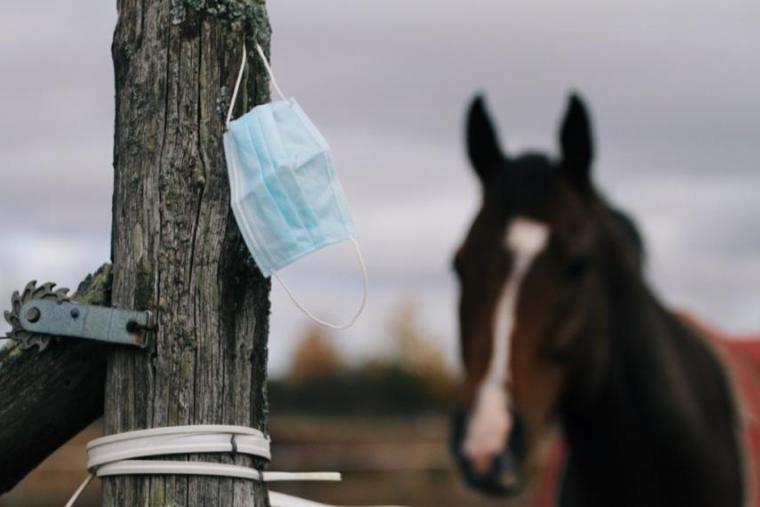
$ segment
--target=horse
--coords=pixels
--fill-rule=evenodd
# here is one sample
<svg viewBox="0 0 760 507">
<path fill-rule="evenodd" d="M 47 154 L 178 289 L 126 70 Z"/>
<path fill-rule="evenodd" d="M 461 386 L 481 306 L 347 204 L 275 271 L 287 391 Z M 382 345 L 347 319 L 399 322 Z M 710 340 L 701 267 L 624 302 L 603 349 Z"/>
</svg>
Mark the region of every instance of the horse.
<svg viewBox="0 0 760 507">
<path fill-rule="evenodd" d="M 740 507 L 754 500 L 751 446 L 743 439 L 747 425 L 737 379 L 721 339 L 694 322 L 665 308 L 643 277 L 643 243 L 632 221 L 608 202 L 591 179 L 594 148 L 590 115 L 581 96 L 571 94 L 559 131 L 560 154 L 556 160 L 535 151 L 512 156 L 502 149 L 482 96 L 476 96 L 469 108 L 466 124 L 467 155 L 481 186 L 482 204 L 452 262 L 459 284 L 459 329 L 464 378 L 452 430 L 452 451 L 463 476 L 472 486 L 488 494 L 507 495 L 519 493 L 537 477 L 541 444 L 558 427 L 566 449 L 553 505 L 595 507 Z"/>
</svg>

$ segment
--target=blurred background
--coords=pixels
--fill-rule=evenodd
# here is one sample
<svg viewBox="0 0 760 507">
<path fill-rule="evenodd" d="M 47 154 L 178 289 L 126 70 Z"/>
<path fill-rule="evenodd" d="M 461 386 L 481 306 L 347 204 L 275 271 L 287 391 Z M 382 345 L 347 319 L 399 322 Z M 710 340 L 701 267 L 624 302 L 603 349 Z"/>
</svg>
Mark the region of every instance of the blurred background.
<svg viewBox="0 0 760 507">
<path fill-rule="evenodd" d="M 478 188 L 464 157 L 462 127 L 466 105 L 476 91 L 485 92 L 508 152 L 532 148 L 556 154 L 556 129 L 569 90 L 579 90 L 592 109 L 598 151 L 593 177 L 610 199 L 633 214 L 645 234 L 649 252 L 648 277 L 668 305 L 689 310 L 730 333 L 748 333 L 760 329 L 760 202 L 756 197 L 760 182 L 760 58 L 760 3 L 747 0 L 695 0 L 567 3 L 558 0 L 453 2 L 447 1 L 288 0 L 268 3 L 273 33 L 273 67 L 282 88 L 299 101 L 331 143 L 340 178 L 347 192 L 370 274 L 370 302 L 361 320 L 349 331 L 330 333 L 315 330 L 274 283 L 270 349 L 274 440 L 282 444 L 280 467 L 341 469 L 349 472 L 347 486 L 308 486 L 325 500 L 353 503 L 404 502 L 416 505 L 479 505 L 482 501 L 451 479 L 445 443 L 445 415 L 457 369 L 456 289 L 448 261 L 478 205 Z M 4 0 L 0 14 L 0 302 L 34 278 L 72 287 L 109 257 L 112 174 L 113 78 L 110 50 L 116 3 L 91 0 L 76 2 Z M 360 299 L 360 275 L 349 246 L 335 246 L 284 270 L 283 278 L 314 313 L 336 320 L 349 318 Z M 53 458 L 47 477 L 0 499 L 0 505 L 33 505 L 34 492 L 66 475 L 63 498 L 83 471 L 83 452 L 74 441 L 70 458 Z M 334 430 L 338 421 L 350 421 L 355 433 Z M 375 431 L 381 414 L 397 422 L 381 423 L 387 432 Z M 393 492 L 373 487 L 386 479 L 394 484 Z"/>
</svg>

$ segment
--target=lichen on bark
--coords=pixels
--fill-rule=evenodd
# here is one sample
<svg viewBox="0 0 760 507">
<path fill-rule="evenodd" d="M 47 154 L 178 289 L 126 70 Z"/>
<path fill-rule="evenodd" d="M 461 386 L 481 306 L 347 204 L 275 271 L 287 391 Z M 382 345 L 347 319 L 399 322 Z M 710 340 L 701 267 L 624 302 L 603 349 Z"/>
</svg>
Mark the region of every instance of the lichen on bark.
<svg viewBox="0 0 760 507">
<path fill-rule="evenodd" d="M 268 32 L 268 29 L 262 30 L 262 23 L 267 21 L 265 0 L 171 0 L 171 22 L 175 25 L 182 25 L 186 23 L 194 23 L 204 17 L 213 17 L 228 23 L 235 32 L 257 33 Z"/>
</svg>

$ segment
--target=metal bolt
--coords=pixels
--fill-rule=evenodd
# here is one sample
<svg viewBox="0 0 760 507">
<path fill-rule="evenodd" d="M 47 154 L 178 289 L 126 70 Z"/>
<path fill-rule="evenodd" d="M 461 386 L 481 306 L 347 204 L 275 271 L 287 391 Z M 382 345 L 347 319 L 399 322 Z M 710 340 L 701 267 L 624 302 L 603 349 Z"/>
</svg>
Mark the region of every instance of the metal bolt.
<svg viewBox="0 0 760 507">
<path fill-rule="evenodd" d="M 78 318 L 80 314 L 79 309 L 75 308 L 73 308 L 72 310 L 71 308 L 70 314 L 73 319 L 77 319 Z"/>
<path fill-rule="evenodd" d="M 29 322 L 33 323 L 37 322 L 40 318 L 41 317 L 41 313 L 39 309 L 35 307 L 31 307 L 26 313 L 26 318 Z"/>
</svg>

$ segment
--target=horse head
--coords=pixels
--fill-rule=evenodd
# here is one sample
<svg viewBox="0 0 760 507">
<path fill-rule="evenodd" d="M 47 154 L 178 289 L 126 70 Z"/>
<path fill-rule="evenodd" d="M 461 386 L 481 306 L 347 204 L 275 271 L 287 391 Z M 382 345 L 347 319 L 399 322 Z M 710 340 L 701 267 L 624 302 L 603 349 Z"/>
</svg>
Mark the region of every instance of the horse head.
<svg viewBox="0 0 760 507">
<path fill-rule="evenodd" d="M 641 265 L 642 245 L 634 224 L 624 215 L 608 207 L 598 195 L 591 181 L 593 144 L 589 114 L 580 97 L 572 95 L 559 131 L 560 155 L 556 161 L 540 153 L 508 154 L 502 149 L 482 98 L 476 97 L 469 109 L 466 131 L 468 156 L 482 187 L 482 205 L 452 262 L 460 285 L 459 314 L 461 351 L 465 374 L 460 411 L 455 419 L 452 449 L 467 480 L 483 491 L 494 493 L 513 493 L 526 483 L 535 467 L 538 444 L 554 425 L 560 405 L 570 389 L 590 390 L 604 365 L 602 345 L 592 342 L 593 328 L 605 325 L 598 320 L 598 305 L 604 304 L 602 270 L 611 244 L 635 266 Z"/>
</svg>

